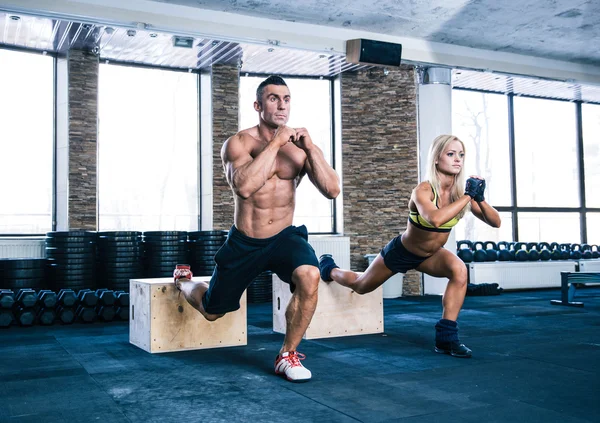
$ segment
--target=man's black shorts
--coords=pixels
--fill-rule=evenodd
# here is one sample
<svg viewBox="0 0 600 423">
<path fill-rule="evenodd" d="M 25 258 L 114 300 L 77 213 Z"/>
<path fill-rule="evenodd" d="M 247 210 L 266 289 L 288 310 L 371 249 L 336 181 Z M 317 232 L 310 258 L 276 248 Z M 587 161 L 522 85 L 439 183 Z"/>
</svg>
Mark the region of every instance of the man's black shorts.
<svg viewBox="0 0 600 423">
<path fill-rule="evenodd" d="M 289 226 L 273 237 L 262 239 L 251 238 L 245 235 L 232 226 L 228 234 L 226 241 L 215 256 L 216 266 L 211 279 L 209 288 L 203 299 L 203 305 L 206 312 L 212 314 L 222 314 L 239 309 L 239 301 L 244 291 L 257 275 L 268 269 L 277 274 L 281 280 L 287 282 L 293 292 L 295 288 L 291 280 L 292 274 L 296 268 L 302 265 L 311 265 L 318 268 L 318 261 L 314 250 L 308 242 L 308 235 L 307 228 L 303 225 L 298 227 Z"/>
<path fill-rule="evenodd" d="M 424 257 L 416 255 L 407 250 L 402 243 L 401 239 L 401 235 L 399 235 L 393 239 L 382 249 L 380 254 L 382 255 L 385 265 L 394 272 L 399 273 L 405 273 L 409 270 L 415 269 L 417 267 L 429 257 Z"/>
</svg>

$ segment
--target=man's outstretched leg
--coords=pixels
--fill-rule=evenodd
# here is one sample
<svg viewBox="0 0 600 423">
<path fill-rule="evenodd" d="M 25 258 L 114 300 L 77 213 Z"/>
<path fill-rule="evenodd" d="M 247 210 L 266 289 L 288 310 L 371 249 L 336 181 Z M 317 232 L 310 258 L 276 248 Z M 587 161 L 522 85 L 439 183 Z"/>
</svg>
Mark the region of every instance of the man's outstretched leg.
<svg viewBox="0 0 600 423">
<path fill-rule="evenodd" d="M 315 266 L 304 265 L 297 268 L 292 275 L 292 280 L 296 288 L 286 310 L 286 333 L 282 347 L 275 361 L 275 373 L 284 374 L 289 381 L 296 382 L 305 382 L 311 379 L 312 373 L 299 362 L 306 357 L 296 351 L 309 325 L 316 309 L 318 297 L 318 287 L 320 279 L 319 271 Z"/>
<path fill-rule="evenodd" d="M 223 316 L 225 314 L 210 314 L 205 311 L 202 303 L 202 299 L 209 286 L 205 281 L 196 281 L 185 279 L 176 279 L 175 282 L 176 287 L 180 290 L 189 304 L 197 310 L 209 321 L 214 321 Z"/>
</svg>

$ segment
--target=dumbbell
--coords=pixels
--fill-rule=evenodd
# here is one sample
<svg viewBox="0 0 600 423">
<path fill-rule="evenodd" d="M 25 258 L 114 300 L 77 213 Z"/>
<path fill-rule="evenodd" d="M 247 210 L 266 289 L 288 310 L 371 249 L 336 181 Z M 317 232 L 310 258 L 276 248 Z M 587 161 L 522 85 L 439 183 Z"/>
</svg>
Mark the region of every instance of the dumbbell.
<svg viewBox="0 0 600 423">
<path fill-rule="evenodd" d="M 118 291 L 114 293 L 116 298 L 115 304 L 117 308 L 116 313 L 117 317 L 122 320 L 129 320 L 129 308 L 130 300 L 129 293 L 122 291 Z"/>
<path fill-rule="evenodd" d="M 38 322 L 42 325 L 52 325 L 56 319 L 57 315 L 56 310 L 53 308 L 41 308 L 38 312 L 36 317 Z"/>
<path fill-rule="evenodd" d="M 38 292 L 38 296 L 40 304 L 43 308 L 53 308 L 57 305 L 58 298 L 56 293 L 50 290 L 41 290 Z"/>
<path fill-rule="evenodd" d="M 75 309 L 71 307 L 67 307 L 60 305 L 56 308 L 56 314 L 59 321 L 64 324 L 72 324 L 75 320 L 77 316 L 76 315 L 76 311 Z"/>
<path fill-rule="evenodd" d="M 20 307 L 25 308 L 30 308 L 36 305 L 38 301 L 38 297 L 36 293 L 33 289 L 18 289 L 16 296 L 16 302 Z"/>
<path fill-rule="evenodd" d="M 14 310 L 15 321 L 22 326 L 30 326 L 34 324 L 36 317 L 35 310 L 31 307 L 26 308 L 19 305 L 17 305 Z"/>
<path fill-rule="evenodd" d="M 82 289 L 84 290 L 79 290 L 78 293 L 77 297 L 81 306 L 84 307 L 90 307 L 92 308 L 96 306 L 98 301 L 98 298 L 95 292 L 90 290 L 91 289 Z"/>
<path fill-rule="evenodd" d="M 107 322 L 110 321 L 114 320 L 114 319 L 116 315 L 116 310 L 114 306 L 98 305 L 96 308 L 96 313 L 100 319 Z"/>
<path fill-rule="evenodd" d="M 77 318 L 81 321 L 87 323 L 91 323 L 95 321 L 97 317 L 96 311 L 95 311 L 94 307 L 89 307 L 81 304 L 77 307 L 76 312 Z M 95 294 L 94 292 L 94 296 L 95 298 Z"/>
<path fill-rule="evenodd" d="M 0 290 L 0 309 L 11 309 L 13 306 L 15 302 L 15 295 L 13 291 L 11 290 Z"/>
<path fill-rule="evenodd" d="M 78 303 L 78 299 L 76 293 L 71 289 L 61 289 L 58 294 L 58 301 L 59 305 L 63 306 L 68 308 L 73 307 Z"/>
<path fill-rule="evenodd" d="M 0 327 L 7 327 L 11 325 L 14 320 L 14 316 L 12 311 L 10 309 L 0 308 Z"/>
<path fill-rule="evenodd" d="M 106 306 L 110 306 L 114 305 L 115 301 L 115 296 L 114 291 L 104 288 L 100 289 L 96 289 L 96 296 L 98 297 L 98 301 L 100 305 Z"/>
</svg>

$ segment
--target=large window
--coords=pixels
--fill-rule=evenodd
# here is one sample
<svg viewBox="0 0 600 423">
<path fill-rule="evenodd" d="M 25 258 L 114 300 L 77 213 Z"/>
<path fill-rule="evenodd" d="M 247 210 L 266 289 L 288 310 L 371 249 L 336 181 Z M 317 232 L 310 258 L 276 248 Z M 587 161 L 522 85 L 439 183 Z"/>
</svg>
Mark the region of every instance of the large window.
<svg viewBox="0 0 600 423">
<path fill-rule="evenodd" d="M 518 97 L 514 99 L 515 148 L 517 183 L 517 206 L 548 207 L 576 207 L 580 205 L 577 149 L 576 116 L 575 104 L 567 102 Z"/>
<path fill-rule="evenodd" d="M 291 111 L 288 125 L 292 127 L 306 127 L 313 142 L 321 148 L 327 161 L 332 164 L 332 116 L 331 81 L 327 80 L 286 77 L 285 80 L 290 90 L 291 96 Z M 306 176 L 299 185 L 296 195 L 296 206 L 294 218 L 294 225 L 305 224 L 311 233 L 330 233 L 334 231 L 333 212 L 333 201 L 329 200 L 322 196 Z M 240 129 L 245 129 L 258 124 L 258 115 L 253 106 L 256 96 L 256 88 L 265 77 L 241 77 L 240 86 Z"/>
<path fill-rule="evenodd" d="M 465 169 L 466 175 L 479 175 L 486 179 L 486 201 L 496 206 L 510 206 L 512 202 L 511 191 L 510 156 L 508 126 L 508 101 L 503 95 L 461 90 L 454 90 L 452 95 L 453 125 L 453 134 L 457 136 L 464 142 L 466 151 L 465 162 Z M 482 222 L 471 214 L 467 214 L 456 227 L 456 239 L 488 240 L 492 241 L 507 240 L 512 240 L 511 214 L 501 214 L 502 224 L 500 230 L 492 228 Z"/>
<path fill-rule="evenodd" d="M 466 143 L 466 170 L 468 174 L 479 174 L 487 180 L 486 200 L 499 210 L 502 220 L 501 229 L 490 228 L 468 214 L 456 227 L 456 239 L 507 241 L 576 243 L 583 242 L 592 243 L 600 241 L 600 127 L 600 105 L 497 94 L 455 89 L 453 93 L 453 132 Z M 579 138 L 578 127 L 583 128 Z"/>
<path fill-rule="evenodd" d="M 99 206 L 99 230 L 198 230 L 199 193 L 199 149 L 198 75 L 190 73 L 105 64 L 101 64 L 99 76 L 99 147 L 98 172 Z"/>
<path fill-rule="evenodd" d="M 600 208 L 600 105 L 582 104 L 583 147 L 585 168 L 585 189 L 586 203 L 588 207 L 593 207 Z M 597 233 L 596 237 L 600 237 L 600 233 Z"/>
<path fill-rule="evenodd" d="M 595 213 L 587 213 L 587 243 L 592 244 L 600 245 L 600 212 Z"/>
<path fill-rule="evenodd" d="M 580 219 L 578 213 L 533 212 L 524 212 L 518 214 L 519 228 L 519 240 L 525 242 L 537 242 L 542 241 L 564 243 L 581 243 L 580 230 Z"/>
<path fill-rule="evenodd" d="M 0 233 L 28 234 L 43 233 L 52 230 L 54 111 L 54 58 L 41 55 L 0 49 L 0 182 Z"/>
</svg>

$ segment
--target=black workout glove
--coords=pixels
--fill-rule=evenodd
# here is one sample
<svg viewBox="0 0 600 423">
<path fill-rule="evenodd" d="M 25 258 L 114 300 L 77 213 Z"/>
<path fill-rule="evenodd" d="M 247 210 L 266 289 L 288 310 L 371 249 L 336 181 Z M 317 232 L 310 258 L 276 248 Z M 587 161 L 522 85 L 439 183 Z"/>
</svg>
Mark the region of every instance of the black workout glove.
<svg viewBox="0 0 600 423">
<path fill-rule="evenodd" d="M 479 187 L 478 193 L 473 197 L 474 200 L 479 203 L 484 201 L 485 200 L 484 193 L 486 186 L 485 180 L 482 180 L 482 182 L 480 186 Z"/>
<path fill-rule="evenodd" d="M 485 181 L 481 179 L 473 178 L 469 178 L 466 182 L 465 195 L 468 195 L 476 201 L 480 202 L 484 200 L 483 193 L 485 189 Z"/>
</svg>

